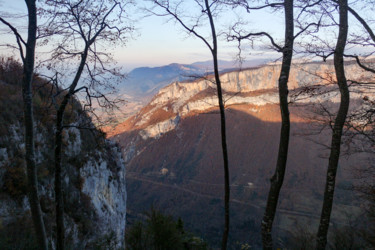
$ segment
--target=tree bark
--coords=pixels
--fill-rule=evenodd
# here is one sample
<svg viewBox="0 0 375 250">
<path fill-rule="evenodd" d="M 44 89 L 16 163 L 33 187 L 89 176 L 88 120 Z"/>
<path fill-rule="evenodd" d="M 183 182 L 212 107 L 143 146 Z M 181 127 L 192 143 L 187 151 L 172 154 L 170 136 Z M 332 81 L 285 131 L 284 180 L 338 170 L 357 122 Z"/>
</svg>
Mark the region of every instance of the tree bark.
<svg viewBox="0 0 375 250">
<path fill-rule="evenodd" d="M 57 230 L 56 249 L 59 250 L 64 249 L 64 220 L 63 222 L 64 215 L 64 211 L 63 194 L 61 176 L 62 142 L 62 134 L 63 128 L 62 124 L 63 120 L 63 112 L 62 113 L 59 108 L 57 115 L 56 125 L 55 140 L 55 189 L 56 223 Z"/>
<path fill-rule="evenodd" d="M 58 109 L 57 114 L 56 121 L 55 144 L 55 157 L 54 155 L 55 163 L 55 189 L 56 215 L 57 235 L 56 250 L 63 250 L 64 248 L 65 231 L 64 226 L 64 204 L 63 200 L 62 177 L 62 142 L 63 122 L 65 110 L 68 103 L 71 98 L 74 94 L 74 92 L 77 86 L 85 65 L 87 58 L 89 45 L 86 46 L 81 58 L 80 64 L 73 81 L 69 88 L 68 93 L 64 96 L 62 101 Z"/>
<path fill-rule="evenodd" d="M 41 209 L 39 200 L 38 189 L 37 173 L 35 156 L 34 133 L 34 119 L 33 112 L 32 89 L 32 84 L 34 68 L 37 25 L 36 0 L 25 0 L 28 11 L 28 36 L 26 46 L 26 54 L 23 61 L 24 65 L 23 74 L 23 85 L 22 85 L 24 109 L 25 144 L 28 186 L 28 195 L 32 217 L 37 238 L 40 249 L 48 249 L 48 243 Z"/>
<path fill-rule="evenodd" d="M 284 178 L 288 154 L 290 127 L 290 122 L 288 104 L 288 82 L 292 58 L 293 54 L 294 32 L 293 5 L 293 0 L 284 0 L 285 24 L 285 44 L 283 48 L 283 57 L 280 75 L 278 84 L 279 90 L 279 96 L 281 116 L 282 119 L 279 146 L 277 162 L 275 172 L 271 179 L 270 188 L 265 211 L 262 222 L 262 237 L 263 249 L 272 249 L 273 245 L 272 238 L 272 227 L 277 207 L 279 195 L 283 182 Z"/>
<path fill-rule="evenodd" d="M 332 208 L 335 185 L 336 174 L 338 166 L 340 151 L 342 132 L 348 111 L 349 105 L 350 97 L 344 70 L 344 52 L 347 39 L 348 29 L 348 4 L 347 0 L 338 0 L 339 8 L 339 33 L 334 54 L 334 64 L 337 81 L 341 96 L 341 100 L 339 110 L 334 123 L 329 160 L 326 179 L 324 198 L 319 227 L 317 235 L 317 242 L 316 249 L 322 250 L 325 249 L 327 242 L 327 236 Z"/>
<path fill-rule="evenodd" d="M 227 249 L 227 244 L 228 240 L 230 219 L 229 212 L 230 188 L 229 179 L 229 169 L 228 152 L 226 138 L 226 125 L 225 110 L 223 98 L 222 89 L 219 73 L 218 64 L 218 60 L 217 56 L 218 54 L 217 45 L 217 41 L 216 32 L 213 19 L 208 0 L 205 0 L 205 4 L 207 11 L 207 16 L 208 14 L 210 24 L 213 41 L 213 47 L 211 51 L 213 58 L 214 70 L 215 80 L 217 88 L 218 101 L 220 112 L 221 136 L 222 152 L 224 164 L 224 185 L 225 189 L 224 202 L 224 210 L 225 214 L 224 223 L 224 229 L 222 239 L 222 248 L 223 250 Z"/>
</svg>

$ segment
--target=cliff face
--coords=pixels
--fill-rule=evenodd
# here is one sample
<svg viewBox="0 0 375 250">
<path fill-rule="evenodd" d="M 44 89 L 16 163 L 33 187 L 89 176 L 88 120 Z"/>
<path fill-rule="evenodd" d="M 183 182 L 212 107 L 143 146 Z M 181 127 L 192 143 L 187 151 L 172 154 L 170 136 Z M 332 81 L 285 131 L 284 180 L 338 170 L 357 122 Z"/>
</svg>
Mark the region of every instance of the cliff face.
<svg viewBox="0 0 375 250">
<path fill-rule="evenodd" d="M 74 100 L 69 104 L 64 123 L 70 126 L 64 130 L 63 145 L 63 180 L 66 233 L 66 242 L 68 249 L 94 249 L 107 246 L 116 247 L 123 247 L 126 215 L 126 192 L 125 165 L 118 145 L 105 139 L 101 133 L 95 129 L 90 119 L 82 110 L 78 102 Z M 22 102 L 20 85 L 16 82 L 10 82 L 1 81 L 0 86 L 0 107 L 2 111 L 0 115 L 0 222 L 0 245 L 6 249 L 19 249 L 32 248 L 35 244 L 29 206 L 27 196 L 26 172 L 24 162 L 25 146 L 23 142 Z M 54 149 L 53 141 L 54 135 L 54 111 L 50 104 L 48 85 L 43 82 L 38 82 L 35 87 L 34 106 L 35 111 L 36 149 L 36 157 L 41 205 L 50 242 L 54 245 L 55 224 L 53 155 Z"/>
<path fill-rule="evenodd" d="M 140 112 L 109 132 L 111 139 L 122 145 L 122 151 L 128 171 L 127 175 L 129 199 L 128 212 L 131 218 L 138 218 L 139 213 L 152 206 L 157 207 L 182 218 L 188 228 L 202 235 L 214 245 L 220 242 L 223 218 L 223 172 L 220 139 L 220 127 L 215 88 L 209 77 L 191 82 L 176 82 L 162 89 Z M 226 108 L 231 192 L 231 245 L 236 248 L 236 242 L 249 242 L 256 250 L 260 245 L 260 222 L 266 201 L 269 182 L 275 167 L 280 129 L 280 113 L 278 105 L 277 80 L 280 68 L 277 64 L 260 68 L 221 74 Z M 318 223 L 326 171 L 329 142 L 331 132 L 327 123 L 322 122 L 319 107 L 324 106 L 327 112 L 336 113 L 339 96 L 331 74 L 334 69 L 330 63 L 294 64 L 291 74 L 290 88 L 291 130 L 290 149 L 285 183 L 281 192 L 279 208 L 275 223 L 275 237 L 282 241 L 295 232 L 297 228 L 308 228 L 314 233 Z M 347 190 L 353 180 L 351 171 L 356 165 L 367 164 L 365 156 L 359 154 L 341 160 L 335 200 L 337 206 L 333 215 L 333 223 L 345 221 L 347 213 L 354 218 L 360 214 L 361 210 L 353 193 Z M 352 86 L 352 110 L 364 104 L 364 96 L 375 96 L 364 88 Z M 370 77 L 353 64 L 347 65 L 348 79 L 366 79 Z"/>
<path fill-rule="evenodd" d="M 236 94 L 240 93 L 244 95 L 252 93 L 256 91 L 272 90 L 278 88 L 278 79 L 280 72 L 280 65 L 269 65 L 258 68 L 226 73 L 221 75 L 222 87 L 227 94 Z M 310 63 L 308 64 L 296 64 L 292 67 L 288 84 L 290 90 L 295 90 L 304 87 L 318 85 L 333 85 L 334 73 L 333 65 L 329 63 Z M 180 109 L 182 104 L 198 93 L 209 88 L 215 88 L 212 75 L 206 78 L 191 82 L 177 82 L 161 89 L 151 102 L 150 104 L 159 104 L 174 101 L 175 110 Z M 347 78 L 352 80 L 365 79 L 372 79 L 371 73 L 366 73 L 353 63 L 346 66 Z"/>
<path fill-rule="evenodd" d="M 108 131 L 109 136 L 115 135 L 129 130 L 140 130 L 143 139 L 158 137 L 163 134 L 175 128 L 182 117 L 197 114 L 218 107 L 215 86 L 212 75 L 204 79 L 199 79 L 195 81 L 175 82 L 160 90 L 149 103 L 134 116 L 123 123 L 118 125 L 115 129 Z M 221 78 L 224 95 L 225 105 L 228 107 L 232 105 L 244 104 L 248 104 L 258 108 L 266 105 L 278 103 L 278 96 L 277 87 L 280 70 L 280 65 L 269 65 L 264 67 L 231 72 L 222 74 Z M 288 85 L 290 90 L 289 98 L 290 102 L 295 104 L 322 103 L 328 102 L 333 103 L 339 103 L 340 97 L 334 81 L 335 76 L 332 63 L 309 63 L 307 64 L 295 64 L 292 68 Z M 346 64 L 347 80 L 356 80 L 369 81 L 373 80 L 373 76 L 369 73 L 362 70 L 355 63 Z M 367 93 L 368 89 L 360 86 L 351 86 L 352 91 L 351 96 L 352 99 L 360 100 Z M 358 103 L 355 105 L 362 105 Z"/>
<path fill-rule="evenodd" d="M 65 208 L 65 217 L 68 240 L 70 246 L 76 248 L 93 246 L 108 237 L 118 246 L 122 246 L 125 228 L 126 212 L 126 193 L 125 168 L 120 150 L 114 143 L 106 141 L 99 147 L 93 150 L 85 150 L 83 145 L 88 140 L 87 136 L 81 136 L 79 129 L 69 129 L 67 133 L 75 138 L 68 137 L 65 141 L 67 150 L 65 158 L 63 181 Z M 24 166 L 15 164 L 14 160 L 17 159 L 17 163 L 21 163 L 21 156 L 19 150 L 23 150 L 22 128 L 14 125 L 13 130 L 19 132 L 2 138 L 2 142 L 12 141 L 11 145 L 0 148 L 2 153 L 0 167 L 1 171 L 0 178 L 3 188 L 2 196 L 0 200 L 2 229 L 6 229 L 21 217 L 29 213 L 29 205 L 24 192 L 26 187 Z M 51 153 L 51 147 L 39 146 L 37 153 L 37 162 L 39 166 L 39 187 L 42 206 L 47 224 L 47 230 L 51 233 L 54 222 L 54 195 L 52 173 L 53 162 L 46 159 L 46 155 Z M 49 142 L 44 139 L 48 134 L 38 133 L 40 145 L 48 145 Z M 16 169 L 20 172 L 11 172 Z M 20 181 L 23 183 L 15 183 Z"/>
</svg>

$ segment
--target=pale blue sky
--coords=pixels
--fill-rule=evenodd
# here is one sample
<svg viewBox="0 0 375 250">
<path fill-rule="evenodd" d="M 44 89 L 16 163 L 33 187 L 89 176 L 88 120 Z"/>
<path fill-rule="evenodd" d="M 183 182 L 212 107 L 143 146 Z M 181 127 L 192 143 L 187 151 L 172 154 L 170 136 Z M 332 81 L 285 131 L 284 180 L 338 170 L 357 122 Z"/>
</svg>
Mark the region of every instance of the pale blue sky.
<svg viewBox="0 0 375 250">
<path fill-rule="evenodd" d="M 211 60 L 211 55 L 205 44 L 200 40 L 187 34 L 180 24 L 174 22 L 165 17 L 148 16 L 143 18 L 136 22 L 136 26 L 138 35 L 135 40 L 129 41 L 126 47 L 121 49 L 116 55 L 117 60 L 121 63 L 131 67 L 135 66 L 157 66 L 164 65 L 176 62 L 179 63 L 191 63 L 201 61 Z M 252 13 L 252 19 L 248 18 L 250 28 L 252 23 L 254 26 L 261 25 L 258 29 L 264 29 L 272 34 L 282 35 L 283 31 L 282 22 L 282 15 L 276 15 L 262 11 Z M 219 56 L 221 60 L 233 60 L 238 52 L 237 43 L 229 43 L 220 38 L 219 45 Z M 237 20 L 237 17 L 229 11 L 224 14 L 217 23 L 217 32 L 223 31 L 227 31 L 229 24 Z M 260 55 L 260 51 L 254 51 L 252 56 L 247 56 L 247 59 L 255 59 L 261 57 L 270 57 L 267 53 Z M 210 34 L 208 27 L 201 34 Z M 137 12 L 136 17 L 143 16 L 145 13 Z M 272 53 L 274 58 L 275 53 L 270 51 L 268 53 Z M 256 22 L 256 20 L 262 20 L 262 22 Z M 244 15 L 245 18 L 251 15 Z M 257 30 L 257 28 L 252 29 Z"/>
<path fill-rule="evenodd" d="M 170 21 L 168 23 L 166 18 L 153 16 L 142 18 L 145 14 L 135 7 L 130 15 L 132 19 L 136 20 L 135 24 L 136 32 L 133 39 L 129 40 L 125 47 L 114 48 L 113 53 L 115 58 L 119 64 L 124 66 L 126 70 L 130 70 L 135 67 L 146 66 L 159 66 L 177 62 L 178 63 L 192 63 L 198 61 L 210 60 L 211 56 L 209 51 L 202 41 L 191 36 L 189 37 L 180 25 Z M 282 13 L 276 14 L 271 14 L 263 11 L 261 12 L 255 12 L 250 15 L 243 15 L 244 18 L 252 17 L 248 25 L 250 31 L 253 26 L 253 30 L 265 30 L 273 34 L 283 35 L 283 26 Z M 26 8 L 23 0 L 0 0 L 0 8 L 5 11 L 20 13 L 26 13 Z M 235 44 L 229 44 L 224 41 L 220 41 L 219 46 L 219 57 L 223 60 L 230 60 L 234 59 L 238 51 Z M 226 31 L 229 24 L 238 19 L 227 11 L 220 19 L 217 25 L 217 30 Z M 262 54 L 258 51 L 253 51 L 252 55 L 247 55 L 246 58 L 250 60 L 262 57 L 276 56 L 272 51 Z M 138 3 L 143 4 L 145 1 L 138 0 Z M 203 30 L 204 33 L 209 34 L 209 30 Z M 3 35 L 2 40 L 6 39 Z"/>
</svg>

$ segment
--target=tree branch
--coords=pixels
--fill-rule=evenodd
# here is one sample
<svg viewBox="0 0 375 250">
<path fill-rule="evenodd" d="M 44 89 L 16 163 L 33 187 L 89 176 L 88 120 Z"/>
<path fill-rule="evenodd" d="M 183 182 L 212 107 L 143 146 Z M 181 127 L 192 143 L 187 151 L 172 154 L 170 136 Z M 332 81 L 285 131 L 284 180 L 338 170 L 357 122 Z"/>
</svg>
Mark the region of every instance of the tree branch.
<svg viewBox="0 0 375 250">
<path fill-rule="evenodd" d="M 212 53 L 213 49 L 212 46 L 208 43 L 206 39 L 195 31 L 194 29 L 195 25 L 193 28 L 189 28 L 181 19 L 178 15 L 170 10 L 169 5 L 169 1 L 166 2 L 168 3 L 160 3 L 160 2 L 156 0 L 152 1 L 157 5 L 162 8 L 170 15 L 174 18 L 182 25 L 184 29 L 193 34 L 198 38 L 203 41 L 210 50 Z M 153 14 L 157 15 L 156 13 Z"/>
<path fill-rule="evenodd" d="M 20 55 L 23 62 L 23 63 L 25 62 L 25 58 L 22 45 L 21 46 L 21 42 L 25 47 L 27 45 L 25 41 L 23 40 L 21 36 L 18 32 L 16 28 L 4 19 L 1 17 L 0 16 L 0 21 L 4 24 L 9 27 L 16 37 L 17 43 L 20 51 Z"/>
</svg>

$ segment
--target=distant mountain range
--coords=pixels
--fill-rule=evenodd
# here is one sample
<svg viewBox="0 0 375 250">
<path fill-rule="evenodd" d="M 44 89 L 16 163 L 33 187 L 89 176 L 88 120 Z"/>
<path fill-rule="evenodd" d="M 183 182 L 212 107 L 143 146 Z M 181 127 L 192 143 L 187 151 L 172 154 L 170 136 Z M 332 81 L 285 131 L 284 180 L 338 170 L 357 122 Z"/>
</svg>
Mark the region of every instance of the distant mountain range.
<svg viewBox="0 0 375 250">
<path fill-rule="evenodd" d="M 143 67 L 137 68 L 133 70 L 129 73 L 122 86 L 121 90 L 128 95 L 141 98 L 151 96 L 157 92 L 161 88 L 165 86 L 174 81 L 180 81 L 185 80 L 189 78 L 189 76 L 201 76 L 206 72 L 202 68 L 191 65 L 186 65 L 174 63 L 169 65 L 158 67 Z"/>
<path fill-rule="evenodd" d="M 190 64 L 183 64 L 173 63 L 168 65 L 157 67 L 142 67 L 134 69 L 130 72 L 120 88 L 120 92 L 143 100 L 149 100 L 160 89 L 175 81 L 181 81 L 194 79 L 212 73 L 213 69 L 212 61 L 203 61 L 201 62 L 197 62 Z M 256 60 L 246 61 L 241 65 L 240 65 L 234 61 L 229 61 L 219 60 L 219 71 L 225 72 L 237 69 L 241 67 L 245 68 L 257 66 L 265 63 L 265 59 L 254 59 Z"/>
<path fill-rule="evenodd" d="M 112 121 L 111 125 L 115 125 L 122 122 L 140 110 L 143 106 L 147 104 L 158 91 L 171 83 L 179 81 L 193 80 L 212 73 L 213 71 L 212 60 L 208 61 L 203 61 L 190 64 L 184 64 L 174 63 L 167 65 L 156 67 L 141 67 L 133 69 L 119 87 L 119 91 L 116 93 L 116 97 L 126 101 L 126 105 L 120 106 L 118 110 L 114 110 L 110 118 L 107 118 L 108 114 L 97 109 L 103 119 L 110 119 Z M 240 65 L 234 61 L 229 61 L 219 60 L 219 69 L 221 73 L 233 71 L 240 69 L 255 67 L 266 63 L 267 61 L 263 59 L 256 59 L 244 62 Z"/>
</svg>

